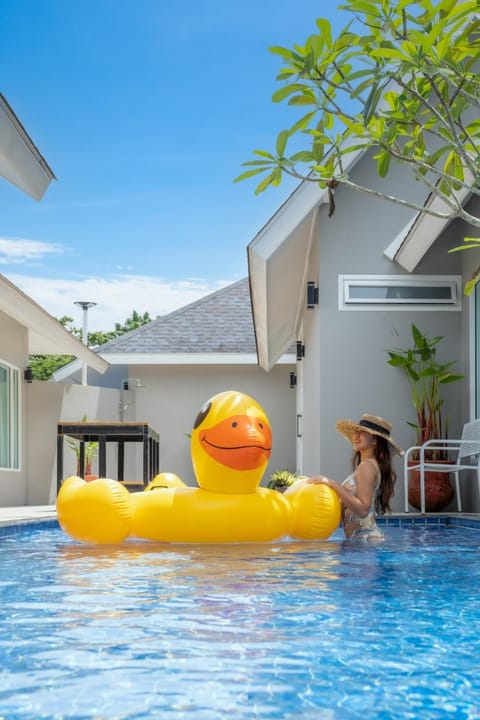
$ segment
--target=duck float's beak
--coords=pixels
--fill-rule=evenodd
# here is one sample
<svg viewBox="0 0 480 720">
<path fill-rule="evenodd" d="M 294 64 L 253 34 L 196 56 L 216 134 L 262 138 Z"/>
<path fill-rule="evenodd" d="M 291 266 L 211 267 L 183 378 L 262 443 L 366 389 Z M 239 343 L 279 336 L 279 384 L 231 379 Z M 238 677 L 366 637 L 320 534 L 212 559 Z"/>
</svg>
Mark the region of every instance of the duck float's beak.
<svg viewBox="0 0 480 720">
<path fill-rule="evenodd" d="M 271 450 L 271 432 L 269 426 L 260 418 L 243 415 L 237 415 L 222 421 L 213 427 L 202 430 L 199 434 L 199 441 L 204 451 L 215 460 L 225 466 L 237 470 L 253 470 L 267 463 Z"/>
</svg>

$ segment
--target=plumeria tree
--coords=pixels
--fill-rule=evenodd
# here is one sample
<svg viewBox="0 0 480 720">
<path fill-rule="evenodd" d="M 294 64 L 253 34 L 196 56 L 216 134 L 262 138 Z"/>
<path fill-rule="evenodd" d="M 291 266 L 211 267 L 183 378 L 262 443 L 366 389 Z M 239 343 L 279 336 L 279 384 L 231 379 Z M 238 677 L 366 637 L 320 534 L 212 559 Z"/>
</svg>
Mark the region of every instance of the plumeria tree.
<svg viewBox="0 0 480 720">
<path fill-rule="evenodd" d="M 279 186 L 284 174 L 308 182 L 316 182 L 330 194 L 330 215 L 335 211 L 334 190 L 339 185 L 380 197 L 422 213 L 449 220 L 461 218 L 474 229 L 480 228 L 480 217 L 465 209 L 465 193 L 480 195 L 480 78 L 478 74 L 480 54 L 480 0 L 347 0 L 338 8 L 346 13 L 348 21 L 335 38 L 328 19 L 316 19 L 316 30 L 301 46 L 269 48 L 284 62 L 277 78 L 281 85 L 272 97 L 274 102 L 285 102 L 299 111 L 293 126 L 278 132 L 274 151 L 254 150 L 254 158 L 244 163 L 247 168 L 236 180 L 262 175 L 256 194 L 271 186 Z M 417 182 L 423 183 L 429 194 L 441 202 L 417 203 L 364 186 L 352 180 L 348 167 L 353 153 L 371 148 L 379 176 L 386 177 L 393 162 L 402 164 Z M 480 246 L 479 238 L 471 237 L 453 251 Z M 465 289 L 468 293 L 480 276 L 480 268 Z"/>
</svg>

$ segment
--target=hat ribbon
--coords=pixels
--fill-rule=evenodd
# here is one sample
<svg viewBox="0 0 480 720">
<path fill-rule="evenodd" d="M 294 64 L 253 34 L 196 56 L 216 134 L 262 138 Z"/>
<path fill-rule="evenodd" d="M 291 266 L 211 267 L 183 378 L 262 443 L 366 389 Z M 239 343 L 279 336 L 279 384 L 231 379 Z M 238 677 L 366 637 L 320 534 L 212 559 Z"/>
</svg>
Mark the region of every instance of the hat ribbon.
<svg viewBox="0 0 480 720">
<path fill-rule="evenodd" d="M 360 426 L 365 427 L 378 432 L 387 437 L 391 436 L 388 430 L 381 426 L 373 422 L 362 419 L 358 424 Z"/>
</svg>

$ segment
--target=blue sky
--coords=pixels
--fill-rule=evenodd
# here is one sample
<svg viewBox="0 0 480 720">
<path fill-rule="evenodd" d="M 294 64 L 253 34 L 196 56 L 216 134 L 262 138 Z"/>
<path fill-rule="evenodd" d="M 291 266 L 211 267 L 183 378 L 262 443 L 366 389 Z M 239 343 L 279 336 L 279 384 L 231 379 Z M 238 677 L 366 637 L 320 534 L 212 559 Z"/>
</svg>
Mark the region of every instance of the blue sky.
<svg viewBox="0 0 480 720">
<path fill-rule="evenodd" d="M 123 322 L 134 309 L 157 317 L 247 275 L 246 246 L 294 188 L 292 184 L 254 196 L 255 180 L 233 183 L 254 148 L 272 149 L 277 132 L 295 121 L 291 110 L 270 102 L 281 61 L 267 50 L 269 46 L 302 43 L 315 28 L 315 17 L 328 17 L 342 27 L 349 18 L 328 3 L 315 0 L 134 0 L 0 0 L 0 63 L 3 83 L 0 88 L 57 177 L 39 204 L 0 178 L 0 271 L 54 316 L 71 315 L 79 328 L 82 324 L 81 310 L 74 305 L 74 300 L 91 300 L 99 304 L 89 312 L 89 330 L 112 330 L 115 322 Z"/>
</svg>

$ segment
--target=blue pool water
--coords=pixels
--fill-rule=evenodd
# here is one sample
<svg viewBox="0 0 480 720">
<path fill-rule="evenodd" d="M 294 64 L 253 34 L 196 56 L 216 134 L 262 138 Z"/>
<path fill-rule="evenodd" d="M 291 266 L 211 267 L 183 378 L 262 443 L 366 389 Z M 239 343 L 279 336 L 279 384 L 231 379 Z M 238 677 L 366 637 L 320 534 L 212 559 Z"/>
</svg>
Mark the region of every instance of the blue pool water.
<svg viewBox="0 0 480 720">
<path fill-rule="evenodd" d="M 463 528 L 414 526 L 407 528 L 387 528 L 388 539 L 382 546 L 360 547 L 343 542 L 340 532 L 326 542 L 285 542 L 257 545 L 180 546 L 130 543 L 114 547 L 90 547 L 73 542 L 55 527 L 0 537 L 0 718 L 7 720 L 52 718 L 197 720 L 298 719 L 324 720 L 419 718 L 480 718 L 480 532 Z"/>
</svg>

